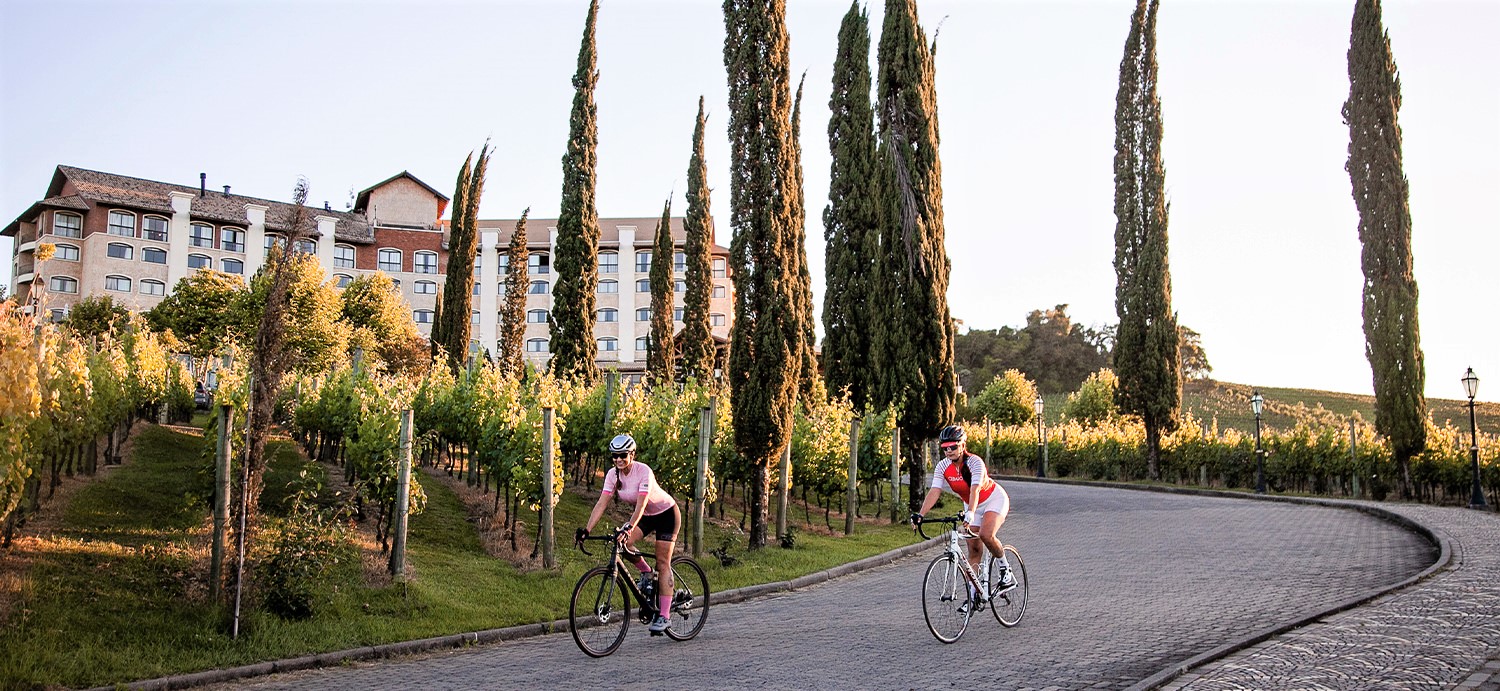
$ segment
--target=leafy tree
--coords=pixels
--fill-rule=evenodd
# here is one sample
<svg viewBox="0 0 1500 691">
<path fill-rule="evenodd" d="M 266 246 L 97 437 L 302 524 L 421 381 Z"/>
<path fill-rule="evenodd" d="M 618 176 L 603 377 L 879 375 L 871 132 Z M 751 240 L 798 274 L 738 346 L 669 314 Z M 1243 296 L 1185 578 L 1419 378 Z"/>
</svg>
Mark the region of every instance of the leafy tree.
<svg viewBox="0 0 1500 691">
<path fill-rule="evenodd" d="M 674 246 L 672 241 L 670 225 L 670 209 L 671 201 L 669 197 L 664 204 L 663 213 L 656 230 L 652 259 L 648 276 L 651 288 L 651 315 L 647 359 L 647 371 L 653 386 L 674 381 L 673 333 L 674 283 L 673 278 Z"/>
<path fill-rule="evenodd" d="M 501 373 L 513 377 L 519 377 L 524 370 L 525 301 L 528 284 L 527 276 L 529 258 L 526 223 L 529 212 L 529 207 L 523 211 L 517 223 L 507 250 L 507 270 L 505 280 L 505 300 L 500 312 L 500 356 L 499 360 Z"/>
<path fill-rule="evenodd" d="M 995 423 L 1003 425 L 1017 425 L 1031 422 L 1035 416 L 1034 402 L 1038 395 L 1038 388 L 1021 372 L 1011 369 L 997 376 L 980 392 L 971 405 L 971 411 Z"/>
<path fill-rule="evenodd" d="M 206 373 L 206 363 L 209 358 L 222 353 L 235 341 L 248 342 L 260 317 L 261 308 L 244 299 L 248 289 L 239 277 L 209 269 L 199 269 L 179 280 L 171 294 L 142 316 L 153 331 L 170 332 L 185 346 L 187 354 L 195 360 L 195 372 Z"/>
<path fill-rule="evenodd" d="M 736 308 L 728 367 L 735 445 L 741 456 L 750 489 L 748 547 L 756 550 L 766 545 L 769 470 L 789 444 L 803 347 L 804 325 L 797 310 L 797 235 L 793 228 L 794 154 L 791 139 L 789 77 L 789 49 L 784 0 L 723 0 L 726 35 L 724 55 L 729 91 L 729 119 L 732 246 L 731 251 Z"/>
<path fill-rule="evenodd" d="M 420 350 L 413 351 L 423 340 L 410 316 L 410 309 L 391 279 L 382 272 L 356 277 L 339 294 L 341 319 L 349 329 L 348 343 L 351 350 L 357 347 L 378 358 L 386 370 L 395 371 L 420 369 L 425 358 Z"/>
<path fill-rule="evenodd" d="M 96 337 L 115 334 L 128 323 L 130 313 L 128 309 L 114 300 L 111 295 L 95 295 L 83 299 L 73 306 L 63 324 L 82 337 Z"/>
<path fill-rule="evenodd" d="M 575 91 L 571 115 L 568 147 L 563 157 L 563 187 L 554 261 L 557 279 L 553 287 L 554 307 L 549 317 L 551 336 L 551 371 L 559 377 L 589 383 L 597 378 L 597 345 L 594 334 L 596 300 L 599 229 L 595 200 L 597 157 L 597 116 L 594 93 L 598 77 L 595 54 L 595 30 L 598 2 L 591 0 L 576 72 L 572 81 Z"/>
<path fill-rule="evenodd" d="M 1157 88 L 1157 66 L 1155 52 L 1156 20 L 1160 0 L 1138 0 L 1122 59 L 1116 111 L 1115 212 L 1117 218 L 1115 265 L 1117 275 L 1116 308 L 1120 320 L 1112 360 L 1119 381 L 1115 399 L 1123 411 L 1140 416 L 1145 430 L 1149 478 L 1159 479 L 1161 439 L 1176 428 L 1181 404 L 1181 384 L 1176 317 L 1172 310 L 1167 233 L 1168 215 L 1161 147 L 1163 129 Z"/>
<path fill-rule="evenodd" d="M 823 212 L 825 248 L 825 293 L 823 303 L 824 340 L 822 350 L 823 373 L 830 391 L 836 393 L 846 390 L 854 408 L 863 412 L 866 406 L 869 351 L 867 282 L 873 277 L 867 245 L 876 225 L 874 190 L 875 144 L 873 113 L 870 99 L 869 36 L 868 15 L 855 1 L 841 23 L 834 67 L 828 132 L 831 154 L 829 203 Z"/>
<path fill-rule="evenodd" d="M 681 349 L 681 369 L 684 378 L 707 382 L 714 368 L 714 343 L 710 322 L 712 222 L 710 211 L 710 194 L 706 179 L 706 166 L 704 154 L 704 100 L 701 95 L 693 138 L 693 151 L 688 169 L 687 210 L 684 220 L 685 287 L 683 329 L 680 335 Z"/>
<path fill-rule="evenodd" d="M 1021 352 L 1021 370 L 1035 382 L 1042 393 L 1061 393 L 1075 390 L 1089 374 L 1108 364 L 1109 353 L 1104 347 L 1100 335 L 1092 330 L 1073 323 L 1066 312 L 1067 304 L 1060 304 L 1049 310 L 1034 310 L 1027 316 L 1027 325 L 1022 331 L 1028 335 Z"/>
<path fill-rule="evenodd" d="M 1402 138 L 1397 116 L 1401 103 L 1400 80 L 1383 24 L 1379 0 L 1356 0 L 1347 62 L 1351 90 L 1341 112 L 1351 134 L 1346 165 L 1358 214 L 1364 276 L 1363 311 L 1366 356 L 1371 365 L 1376 403 L 1375 427 L 1388 439 L 1401 472 L 1402 497 L 1411 498 L 1410 459 L 1426 447 L 1425 371 L 1418 324 L 1418 291 L 1412 272 L 1409 190 L 1402 162 Z"/>
<path fill-rule="evenodd" d="M 1069 395 L 1063 409 L 1063 416 L 1068 419 L 1078 421 L 1086 425 L 1096 425 L 1113 420 L 1118 416 L 1118 410 L 1115 404 L 1115 393 L 1117 386 L 1117 379 L 1110 369 L 1101 369 L 1088 377 L 1077 391 Z"/>
<path fill-rule="evenodd" d="M 873 357 L 870 369 L 878 378 L 873 386 L 876 406 L 895 406 L 910 467 L 911 503 L 915 509 L 922 491 L 921 445 L 954 417 L 956 392 L 953 355 L 954 328 L 946 300 L 950 268 L 945 248 L 933 54 L 918 22 L 915 0 L 887 0 L 878 56 L 878 102 L 881 130 L 878 177 L 881 186 L 875 284 L 870 301 L 881 312 L 871 331 Z"/>
<path fill-rule="evenodd" d="M 1212 369 L 1201 343 L 1201 334 L 1179 323 L 1179 357 L 1184 377 L 1188 379 L 1209 379 Z"/>
</svg>

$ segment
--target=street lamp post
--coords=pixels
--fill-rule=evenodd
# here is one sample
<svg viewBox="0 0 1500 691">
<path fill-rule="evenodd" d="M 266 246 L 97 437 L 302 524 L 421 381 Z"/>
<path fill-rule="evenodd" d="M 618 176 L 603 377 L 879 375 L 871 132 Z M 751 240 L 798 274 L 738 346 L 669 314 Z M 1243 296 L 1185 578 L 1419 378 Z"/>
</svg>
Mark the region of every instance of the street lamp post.
<svg viewBox="0 0 1500 691">
<path fill-rule="evenodd" d="M 1250 400 L 1255 419 L 1255 452 L 1257 464 L 1256 473 L 1256 494 L 1266 494 L 1266 488 L 1264 470 L 1264 455 L 1261 445 L 1261 424 L 1264 399 L 1259 392 L 1255 390 Z"/>
<path fill-rule="evenodd" d="M 1475 398 L 1479 381 L 1471 366 L 1462 380 L 1468 399 L 1471 433 L 1472 491 L 1470 508 L 1477 509 L 1487 509 L 1486 500 L 1481 486 L 1477 439 L 1477 430 L 1475 418 Z"/>
<path fill-rule="evenodd" d="M 1046 477 L 1045 458 L 1045 447 L 1043 413 L 1044 407 L 1044 400 L 1039 394 L 1034 402 L 1034 409 L 1037 420 L 1038 442 L 1038 449 L 1037 462 L 1038 466 L 1037 477 L 1042 478 Z"/>
</svg>

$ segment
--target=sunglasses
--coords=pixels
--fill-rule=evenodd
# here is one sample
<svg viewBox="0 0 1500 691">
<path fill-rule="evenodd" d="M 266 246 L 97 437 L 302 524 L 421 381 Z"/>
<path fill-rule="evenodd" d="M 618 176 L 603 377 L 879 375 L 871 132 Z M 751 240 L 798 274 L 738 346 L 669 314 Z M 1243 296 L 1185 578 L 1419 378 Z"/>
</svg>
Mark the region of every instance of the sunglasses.
<svg viewBox="0 0 1500 691">
<path fill-rule="evenodd" d="M 624 459 L 630 456 L 629 452 L 624 453 L 612 453 L 611 456 L 612 459 Z"/>
<path fill-rule="evenodd" d="M 940 449 L 944 451 L 950 451 L 958 448 L 960 444 L 954 443 L 944 444 L 940 445 Z"/>
</svg>

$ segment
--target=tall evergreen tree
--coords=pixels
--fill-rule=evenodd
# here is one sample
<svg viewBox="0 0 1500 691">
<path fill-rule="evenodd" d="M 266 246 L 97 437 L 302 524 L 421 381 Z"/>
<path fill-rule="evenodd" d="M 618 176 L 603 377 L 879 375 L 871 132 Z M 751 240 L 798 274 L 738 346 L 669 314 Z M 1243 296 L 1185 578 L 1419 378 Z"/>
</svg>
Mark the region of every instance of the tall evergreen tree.
<svg viewBox="0 0 1500 691">
<path fill-rule="evenodd" d="M 807 258 L 805 235 L 805 222 L 806 216 L 803 172 L 801 162 L 800 131 L 800 115 L 805 72 L 795 93 L 791 121 L 791 132 L 793 163 L 792 201 L 791 205 L 793 241 L 794 245 L 793 256 L 797 264 L 796 275 L 795 302 L 798 320 L 802 329 L 801 369 L 798 384 L 798 394 L 802 400 L 811 402 L 816 389 L 814 383 L 819 377 L 817 358 L 815 353 L 816 325 L 811 288 L 811 279 Z"/>
<path fill-rule="evenodd" d="M 597 112 L 594 93 L 598 78 L 595 49 L 595 31 L 598 2 L 593 0 L 590 5 L 573 85 L 575 91 L 570 120 L 570 134 L 567 150 L 563 158 L 563 194 L 557 229 L 556 254 L 552 264 L 558 276 L 553 287 L 553 309 L 549 318 L 552 350 L 551 371 L 563 377 L 588 382 L 594 381 L 598 374 L 596 342 L 594 332 L 598 273 L 597 258 L 600 231 L 595 203 L 597 156 Z"/>
<path fill-rule="evenodd" d="M 649 273 L 651 292 L 651 315 L 647 359 L 647 372 L 653 386 L 667 384 L 674 380 L 673 323 L 674 299 L 674 282 L 673 278 L 674 246 L 671 235 L 670 220 L 671 197 L 664 204 L 662 216 L 657 227 Z"/>
<path fill-rule="evenodd" d="M 823 303 L 824 339 L 822 353 L 822 369 L 830 392 L 848 391 L 856 410 L 865 410 L 867 399 L 867 373 L 870 347 L 866 315 L 872 307 L 866 295 L 865 284 L 871 273 L 867 243 L 875 228 L 875 142 L 870 87 L 868 14 L 854 1 L 840 28 L 833 75 L 828 132 L 831 153 L 829 202 L 823 213 L 825 248 L 825 291 Z"/>
<path fill-rule="evenodd" d="M 474 276 L 473 268 L 477 249 L 478 230 L 477 225 L 478 208 L 481 199 L 490 151 L 488 140 L 470 170 L 472 152 L 460 172 L 461 179 L 466 171 L 469 178 L 460 180 L 455 192 L 454 210 L 450 233 L 448 260 L 445 282 L 442 336 L 442 343 L 446 349 L 450 368 L 457 372 L 467 359 L 472 332 L 471 316 L 473 308 Z"/>
<path fill-rule="evenodd" d="M 445 357 L 451 369 L 455 369 L 454 358 L 463 354 L 455 355 L 452 351 L 449 333 L 450 329 L 447 313 L 451 313 L 451 306 L 447 305 L 447 296 L 452 293 L 451 280 L 453 263 L 450 258 L 447 270 L 450 277 L 445 283 L 442 291 L 436 298 L 435 315 L 429 337 L 432 349 L 435 354 L 440 348 L 446 351 Z M 463 220 L 471 175 L 473 154 L 471 151 L 462 165 L 456 182 L 449 227 L 449 239 L 450 247 L 456 246 L 461 240 L 460 236 L 467 227 Z"/>
<path fill-rule="evenodd" d="M 1122 59 L 1116 111 L 1115 210 L 1117 218 L 1115 268 L 1117 275 L 1116 306 L 1119 323 L 1113 355 L 1118 384 L 1115 399 L 1122 411 L 1139 415 L 1145 427 L 1149 477 L 1159 479 L 1161 437 L 1176 428 L 1181 404 L 1181 377 L 1178 327 L 1171 303 L 1171 282 L 1168 261 L 1168 205 L 1165 198 L 1165 175 L 1161 152 L 1163 132 L 1160 102 L 1157 93 L 1157 66 L 1155 52 L 1156 18 L 1160 0 L 1138 0 Z"/>
<path fill-rule="evenodd" d="M 1376 401 L 1376 428 L 1388 439 L 1401 471 L 1402 496 L 1411 497 L 1410 458 L 1426 448 L 1425 370 L 1418 327 L 1418 290 L 1412 273 L 1411 218 L 1408 205 L 1409 191 L 1402 160 L 1402 137 L 1397 115 L 1402 101 L 1399 77 L 1383 22 L 1380 0 L 1356 0 L 1347 63 L 1351 92 L 1341 111 L 1351 133 L 1346 166 L 1359 216 L 1358 232 L 1362 244 L 1363 292 L 1363 324 Z"/>
<path fill-rule="evenodd" d="M 688 170 L 687 209 L 684 221 L 685 232 L 684 253 L 686 261 L 683 329 L 680 336 L 681 348 L 681 369 L 684 378 L 694 378 L 701 382 L 708 382 L 714 368 L 714 346 L 710 318 L 710 302 L 712 287 L 711 260 L 711 237 L 710 193 L 706 180 L 706 166 L 704 154 L 704 101 L 701 95 L 693 139 L 693 150 Z"/>
<path fill-rule="evenodd" d="M 519 376 L 524 370 L 525 307 L 528 284 L 528 268 L 529 254 L 526 224 L 529 211 L 529 206 L 518 220 L 507 249 L 507 269 L 505 277 L 505 300 L 500 313 L 500 360 L 502 371 Z"/>
<path fill-rule="evenodd" d="M 955 414 L 954 328 L 946 300 L 950 269 L 945 247 L 938 126 L 933 60 L 935 49 L 926 45 L 913 0 L 887 0 L 878 56 L 878 99 L 881 129 L 878 173 L 881 186 L 876 286 L 881 290 L 870 295 L 881 317 L 872 326 L 872 370 L 880 377 L 873 390 L 877 406 L 895 405 L 909 464 L 912 509 L 917 509 L 922 491 L 923 462 L 919 449 Z"/>
<path fill-rule="evenodd" d="M 733 282 L 736 290 L 729 370 L 735 444 L 750 479 L 748 547 L 756 550 L 765 546 L 769 469 L 789 445 L 802 350 L 803 325 L 796 310 L 797 277 L 793 255 L 796 248 L 792 219 L 794 160 L 790 127 L 789 47 L 784 0 L 723 0 L 726 33 L 724 55 L 729 91 L 729 122 Z"/>
</svg>

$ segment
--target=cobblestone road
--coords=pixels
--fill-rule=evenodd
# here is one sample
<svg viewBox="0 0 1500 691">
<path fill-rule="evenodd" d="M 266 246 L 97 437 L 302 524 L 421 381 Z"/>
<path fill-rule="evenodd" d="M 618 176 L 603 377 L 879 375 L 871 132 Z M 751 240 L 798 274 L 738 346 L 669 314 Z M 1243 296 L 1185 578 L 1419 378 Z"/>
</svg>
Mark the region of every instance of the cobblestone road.
<svg viewBox="0 0 1500 691">
<path fill-rule="evenodd" d="M 1170 690 L 1215 691 L 1230 689 L 1500 689 L 1500 515 L 1457 508 L 1381 504 L 1383 508 L 1414 519 L 1450 541 L 1452 552 L 1450 567 L 1417 584 L 1389 594 L 1360 607 L 1269 640 L 1204 667 L 1163 687 Z"/>
<path fill-rule="evenodd" d="M 1162 669 L 1267 626 L 1413 576 L 1436 559 L 1427 542 L 1406 530 L 1359 512 L 1322 507 L 1091 487 L 1014 482 L 1008 485 L 1015 506 L 1001 537 L 1020 546 L 1031 581 L 1031 605 L 1021 626 L 1004 630 L 986 613 L 957 644 L 943 646 L 924 628 L 918 586 L 931 552 L 802 590 L 714 608 L 703 634 L 685 644 L 649 637 L 637 626 L 616 655 L 598 660 L 585 657 L 563 633 L 437 654 L 284 674 L 238 683 L 234 688 L 267 689 L 678 688 L 921 689 L 944 688 L 1073 689 L 1126 687 Z"/>
</svg>

